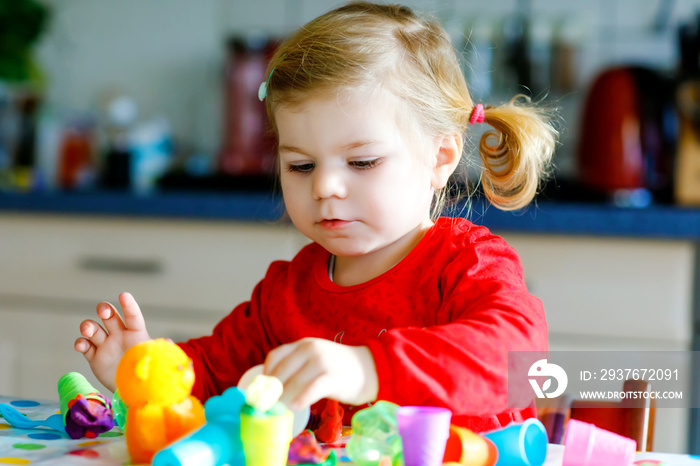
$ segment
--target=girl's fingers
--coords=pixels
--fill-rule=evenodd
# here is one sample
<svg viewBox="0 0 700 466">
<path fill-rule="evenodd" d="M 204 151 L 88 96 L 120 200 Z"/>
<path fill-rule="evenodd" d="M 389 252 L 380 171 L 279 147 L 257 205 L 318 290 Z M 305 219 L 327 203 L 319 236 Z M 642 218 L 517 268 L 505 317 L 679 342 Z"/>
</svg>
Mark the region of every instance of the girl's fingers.
<svg viewBox="0 0 700 466">
<path fill-rule="evenodd" d="M 89 364 L 95 355 L 96 349 L 95 345 L 91 343 L 88 339 L 84 338 L 78 338 L 74 344 L 74 349 L 79 352 L 83 354 Z"/>
<path fill-rule="evenodd" d="M 105 302 L 100 302 L 97 306 L 97 314 L 104 324 L 106 330 L 109 334 L 122 331 L 126 328 L 121 317 L 112 304 Z"/>
<path fill-rule="evenodd" d="M 104 342 L 108 335 L 104 329 L 96 322 L 92 320 L 86 320 L 81 323 L 80 328 L 80 333 L 83 337 L 96 346 L 100 346 Z"/>
<path fill-rule="evenodd" d="M 289 405 L 291 409 L 297 411 L 301 409 L 312 405 L 321 399 L 326 398 L 329 391 L 326 377 L 320 376 L 315 378 L 291 401 Z"/>
<path fill-rule="evenodd" d="M 284 384 L 301 366 L 303 360 L 294 357 L 294 353 L 296 349 L 296 343 L 282 345 L 269 352 L 265 360 L 263 374 L 276 377 Z"/>
<path fill-rule="evenodd" d="M 283 394 L 280 400 L 293 410 L 298 410 L 306 406 L 309 406 L 320 399 L 324 398 L 326 393 L 324 392 L 325 386 L 324 378 L 316 366 L 307 363 L 291 376 L 284 386 Z"/>
<path fill-rule="evenodd" d="M 127 329 L 132 330 L 141 331 L 141 330 L 145 331 L 146 327 L 144 318 L 139 306 L 136 301 L 130 293 L 124 292 L 119 295 L 119 301 L 124 314 L 124 322 Z"/>
</svg>

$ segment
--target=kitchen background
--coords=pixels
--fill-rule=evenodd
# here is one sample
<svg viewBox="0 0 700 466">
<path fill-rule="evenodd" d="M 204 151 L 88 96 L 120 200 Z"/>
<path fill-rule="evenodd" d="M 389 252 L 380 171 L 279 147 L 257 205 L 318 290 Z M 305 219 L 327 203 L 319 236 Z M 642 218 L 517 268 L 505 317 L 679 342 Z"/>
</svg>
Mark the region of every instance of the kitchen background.
<svg viewBox="0 0 700 466">
<path fill-rule="evenodd" d="M 270 147 L 262 144 L 261 104 L 255 101 L 255 92 L 273 41 L 338 3 L 318 0 L 200 1 L 171 0 L 100 2 L 73 0 L 45 3 L 49 10 L 35 46 L 28 49 L 33 59 L 30 83 L 18 90 L 11 80 L 0 92 L 0 188 L 7 190 L 125 189 L 145 194 L 161 187 L 215 186 L 230 189 L 261 186 L 250 180 L 216 181 L 200 178 L 217 173 L 236 175 L 265 175 L 272 170 Z M 502 0 L 487 1 L 426 0 L 407 3 L 443 21 L 465 61 L 465 71 L 476 101 L 497 104 L 522 91 L 560 109 L 562 140 L 555 161 L 559 182 L 584 180 L 584 186 L 607 195 L 618 191 L 617 202 L 635 205 L 648 203 L 647 194 L 634 188 L 649 188 L 657 198 L 668 202 L 678 124 L 673 112 L 677 84 L 697 71 L 698 0 L 598 0 L 594 1 Z M 622 95 L 596 99 L 596 122 L 584 122 L 584 105 L 595 77 L 610 66 L 642 66 L 649 70 L 623 70 L 601 83 L 597 91 Z M 622 121 L 630 117 L 654 134 L 655 141 L 622 142 Z M 609 155 L 597 140 L 608 129 L 625 148 L 624 158 Z M 603 155 L 576 160 L 579 149 Z M 690 63 L 681 64 L 681 34 Z M 582 149 L 578 142 L 585 130 L 592 143 Z M 8 24 L 22 28 L 7 8 Z M 568 184 L 554 194 L 571 194 Z M 615 85 L 631 88 L 617 93 Z M 618 180 L 605 179 L 606 170 Z M 628 94 L 640 101 L 631 103 Z"/>
<path fill-rule="evenodd" d="M 142 305 L 152 335 L 181 339 L 204 334 L 237 303 L 246 299 L 272 260 L 290 258 L 306 241 L 286 223 L 270 223 L 278 214 L 266 193 L 271 185 L 271 153 L 264 137 L 257 87 L 264 78 L 265 59 L 276 39 L 339 3 L 319 0 L 121 0 L 117 2 L 0 0 L 0 394 L 55 398 L 55 382 L 70 370 L 90 371 L 72 347 L 80 320 L 93 316 L 95 304 L 131 290 Z M 425 0 L 406 3 L 443 21 L 462 57 L 474 97 L 486 105 L 499 103 L 522 91 L 560 109 L 562 140 L 555 157 L 556 175 L 534 210 L 502 216 L 491 211 L 471 219 L 504 236 L 521 254 L 529 289 L 546 304 L 552 350 L 686 350 L 700 347 L 693 323 L 699 319 L 700 181 L 693 163 L 698 149 L 698 20 L 700 0 L 489 0 Z M 700 421 L 696 410 L 664 409 L 657 412 L 655 450 L 700 453 Z M 591 94 L 596 107 L 586 108 Z"/>
</svg>

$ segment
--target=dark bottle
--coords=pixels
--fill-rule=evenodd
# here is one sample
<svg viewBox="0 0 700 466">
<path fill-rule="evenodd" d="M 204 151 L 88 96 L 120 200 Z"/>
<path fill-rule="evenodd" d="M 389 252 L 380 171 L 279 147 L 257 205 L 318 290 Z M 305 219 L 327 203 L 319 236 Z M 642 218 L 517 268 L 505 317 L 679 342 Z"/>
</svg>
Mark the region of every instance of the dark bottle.
<svg viewBox="0 0 700 466">
<path fill-rule="evenodd" d="M 132 186 L 132 151 L 130 135 L 137 118 L 138 110 L 136 103 L 132 98 L 126 95 L 117 95 L 108 102 L 106 108 L 106 125 L 105 129 L 107 143 L 101 168 L 100 187 L 109 190 L 129 190 Z"/>
<path fill-rule="evenodd" d="M 110 190 L 126 190 L 130 189 L 131 183 L 131 150 L 127 138 L 118 136 L 111 140 L 106 151 L 102 168 L 101 187 Z"/>
</svg>

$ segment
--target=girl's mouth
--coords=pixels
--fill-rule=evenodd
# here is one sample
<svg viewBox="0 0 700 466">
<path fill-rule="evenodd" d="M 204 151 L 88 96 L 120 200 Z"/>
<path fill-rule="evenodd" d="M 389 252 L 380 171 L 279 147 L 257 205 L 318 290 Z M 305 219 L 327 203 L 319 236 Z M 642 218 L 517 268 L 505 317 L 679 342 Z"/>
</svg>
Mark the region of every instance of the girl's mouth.
<svg viewBox="0 0 700 466">
<path fill-rule="evenodd" d="M 324 219 L 318 223 L 324 228 L 330 230 L 336 230 L 341 229 L 353 223 L 350 221 L 338 219 Z"/>
</svg>

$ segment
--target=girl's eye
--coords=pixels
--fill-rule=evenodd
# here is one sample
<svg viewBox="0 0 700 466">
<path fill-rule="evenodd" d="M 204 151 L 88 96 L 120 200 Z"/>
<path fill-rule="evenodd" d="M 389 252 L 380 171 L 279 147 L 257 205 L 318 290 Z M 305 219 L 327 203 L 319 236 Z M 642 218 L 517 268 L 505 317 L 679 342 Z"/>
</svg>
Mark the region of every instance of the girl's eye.
<svg viewBox="0 0 700 466">
<path fill-rule="evenodd" d="M 287 169 L 288 172 L 299 172 L 304 173 L 311 172 L 315 166 L 314 163 L 299 163 L 297 164 L 290 164 Z"/>
<path fill-rule="evenodd" d="M 372 168 L 376 166 L 380 163 L 380 159 L 376 158 L 377 159 L 359 160 L 358 160 L 350 162 L 350 165 L 358 169 L 368 169 Z"/>
</svg>

